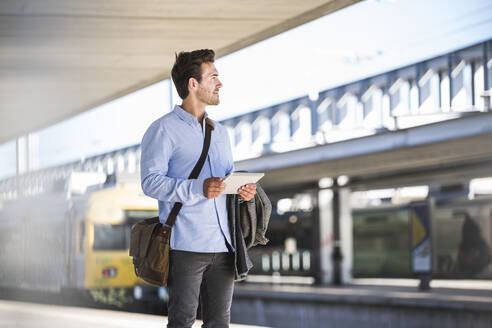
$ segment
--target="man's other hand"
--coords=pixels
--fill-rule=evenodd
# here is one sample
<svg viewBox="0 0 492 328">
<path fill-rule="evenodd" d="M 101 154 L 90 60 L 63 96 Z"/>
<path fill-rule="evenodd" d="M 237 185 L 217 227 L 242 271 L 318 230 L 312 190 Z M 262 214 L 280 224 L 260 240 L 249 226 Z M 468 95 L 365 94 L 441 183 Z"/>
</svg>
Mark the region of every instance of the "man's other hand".
<svg viewBox="0 0 492 328">
<path fill-rule="evenodd" d="M 203 193 L 205 197 L 210 199 L 215 198 L 216 198 L 225 190 L 226 184 L 222 182 L 223 178 L 212 177 L 205 180 L 204 179 L 203 188 Z"/>
<path fill-rule="evenodd" d="M 252 199 L 255 196 L 256 192 L 256 185 L 254 184 L 248 184 L 243 186 L 238 189 L 238 193 L 240 196 L 244 201 L 248 201 Z"/>
</svg>

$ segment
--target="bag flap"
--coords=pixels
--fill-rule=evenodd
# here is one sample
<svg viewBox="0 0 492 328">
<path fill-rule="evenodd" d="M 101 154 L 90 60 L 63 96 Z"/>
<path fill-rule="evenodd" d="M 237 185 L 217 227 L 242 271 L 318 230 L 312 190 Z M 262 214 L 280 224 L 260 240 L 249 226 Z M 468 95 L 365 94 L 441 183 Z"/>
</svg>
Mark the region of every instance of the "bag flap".
<svg viewBox="0 0 492 328">
<path fill-rule="evenodd" d="M 139 222 L 134 225 L 131 230 L 129 255 L 135 257 L 145 257 L 151 240 L 152 235 L 155 229 L 161 225 L 157 216 L 154 218 L 146 219 Z"/>
<path fill-rule="evenodd" d="M 147 226 L 142 232 L 141 236 L 140 247 L 138 256 L 140 257 L 144 257 L 147 255 L 151 240 L 154 232 L 161 224 L 162 223 L 155 223 Z"/>
</svg>

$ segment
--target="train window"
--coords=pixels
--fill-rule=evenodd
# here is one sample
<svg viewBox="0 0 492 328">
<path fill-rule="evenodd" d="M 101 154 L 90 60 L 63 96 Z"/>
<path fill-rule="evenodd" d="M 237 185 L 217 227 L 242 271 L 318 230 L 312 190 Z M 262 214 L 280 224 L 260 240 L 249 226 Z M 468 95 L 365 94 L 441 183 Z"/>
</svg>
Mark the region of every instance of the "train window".
<svg viewBox="0 0 492 328">
<path fill-rule="evenodd" d="M 477 278 L 490 279 L 492 276 L 492 251 L 491 247 L 492 235 L 492 206 L 485 201 L 470 201 L 466 202 L 451 202 L 435 208 L 433 218 L 433 248 L 434 274 L 444 277 L 471 278 Z"/>
<path fill-rule="evenodd" d="M 132 225 L 137 222 L 144 219 L 149 218 L 155 217 L 159 215 L 157 209 L 153 209 L 145 210 L 137 209 L 139 210 L 126 210 L 125 213 L 126 221 L 127 225 L 131 228 Z"/>
<path fill-rule="evenodd" d="M 277 201 L 276 206 L 277 214 L 282 215 L 288 212 L 293 212 L 297 211 L 304 212 L 311 212 L 313 209 L 313 199 L 311 194 L 305 193 L 307 194 L 297 194 L 292 198 L 283 198 Z"/>
<path fill-rule="evenodd" d="M 268 254 L 263 254 L 262 257 L 262 270 L 265 271 L 269 271 L 270 269 L 270 258 Z"/>
<path fill-rule="evenodd" d="M 280 253 L 276 251 L 272 252 L 272 267 L 273 271 L 278 271 L 280 268 Z"/>
<path fill-rule="evenodd" d="M 298 252 L 292 254 L 292 269 L 295 271 L 299 270 L 300 266 L 300 256 Z"/>
<path fill-rule="evenodd" d="M 292 199 L 288 198 L 283 198 L 285 199 L 280 199 L 277 203 L 277 212 L 280 216 L 281 215 L 289 211 L 291 211 L 292 205 Z"/>
<path fill-rule="evenodd" d="M 128 248 L 129 238 L 129 234 L 127 233 L 128 227 L 125 225 L 98 224 L 94 224 L 94 243 L 93 250 L 124 250 Z"/>
<path fill-rule="evenodd" d="M 375 211 L 369 209 L 353 211 L 354 277 L 409 277 L 411 274 L 410 270 L 409 229 L 409 220 L 408 211 L 404 208 L 393 208 L 395 209 L 379 210 Z"/>
<path fill-rule="evenodd" d="M 289 270 L 290 266 L 290 263 L 289 254 L 288 254 L 284 252 L 282 254 L 282 269 L 285 271 Z"/>
<path fill-rule="evenodd" d="M 157 210 L 151 209 L 153 210 L 126 210 L 126 216 L 129 217 L 136 218 L 140 218 L 142 219 L 147 218 L 154 217 L 158 215 L 158 210 Z"/>
<path fill-rule="evenodd" d="M 307 250 L 302 252 L 302 262 L 303 270 L 308 271 L 310 270 L 310 251 Z"/>
</svg>

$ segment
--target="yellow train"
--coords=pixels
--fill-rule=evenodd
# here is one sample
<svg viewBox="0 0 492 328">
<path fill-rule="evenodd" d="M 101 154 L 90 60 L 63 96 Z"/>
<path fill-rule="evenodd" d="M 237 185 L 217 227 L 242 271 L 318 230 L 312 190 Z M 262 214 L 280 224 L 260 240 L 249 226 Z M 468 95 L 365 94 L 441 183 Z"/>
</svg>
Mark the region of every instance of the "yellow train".
<svg viewBox="0 0 492 328">
<path fill-rule="evenodd" d="M 121 307 L 125 307 L 143 299 L 146 291 L 154 293 L 152 299 L 166 300 L 166 289 L 153 289 L 135 275 L 131 257 L 129 256 L 130 228 L 136 222 L 144 218 L 156 216 L 158 212 L 157 201 L 144 195 L 141 190 L 138 174 L 107 175 L 99 173 L 74 172 L 67 178 L 54 184 L 50 191 L 39 193 L 33 196 L 4 201 L 0 205 L 0 278 L 0 289 L 20 289 L 32 291 L 76 295 L 100 303 Z"/>
</svg>

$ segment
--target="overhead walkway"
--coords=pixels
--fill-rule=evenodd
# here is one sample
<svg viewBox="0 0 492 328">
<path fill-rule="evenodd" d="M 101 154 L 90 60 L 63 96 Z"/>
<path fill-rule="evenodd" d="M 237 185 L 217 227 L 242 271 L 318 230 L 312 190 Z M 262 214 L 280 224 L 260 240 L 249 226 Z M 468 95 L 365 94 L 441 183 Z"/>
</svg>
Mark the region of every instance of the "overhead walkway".
<svg viewBox="0 0 492 328">
<path fill-rule="evenodd" d="M 240 170 L 269 172 L 262 180 L 262 186 L 281 188 L 310 183 L 316 186 L 321 178 L 329 176 L 334 177 L 343 175 L 351 177 L 351 189 L 385 186 L 396 186 L 425 184 L 434 182 L 443 183 L 450 183 L 482 176 L 489 176 L 492 163 L 492 113 L 469 113 L 458 118 L 411 128 L 389 131 L 362 137 L 280 153 L 265 155 L 261 157 L 238 162 L 235 167 Z"/>
<path fill-rule="evenodd" d="M 306 96 L 222 121 L 229 132 L 237 168 L 252 171 L 263 171 L 267 173 L 261 184 L 268 189 L 283 188 L 287 185 L 315 184 L 320 177 L 350 176 L 353 188 L 377 187 L 383 185 L 402 185 L 437 179 L 452 183 L 483 175 L 483 168 L 490 164 L 491 141 L 491 89 L 492 71 L 487 64 L 492 56 L 491 40 L 476 45 L 344 85 L 321 91 L 316 95 Z M 17 197 L 18 192 L 37 193 L 53 187 L 53 179 L 64 179 L 73 171 L 96 171 L 111 174 L 115 172 L 138 172 L 141 148 L 139 144 L 55 167 L 29 172 L 0 181 L 0 199 L 9 199 Z"/>
<path fill-rule="evenodd" d="M 242 170 L 267 172 L 261 186 L 270 190 L 283 190 L 287 187 L 315 186 L 322 177 L 335 178 L 342 175 L 349 177 L 351 189 L 380 188 L 413 184 L 432 183 L 445 184 L 462 183 L 472 178 L 490 175 L 486 169 L 491 163 L 492 143 L 491 88 L 492 72 L 490 68 L 491 42 L 487 41 L 464 49 L 460 49 L 447 54 L 320 92 L 316 95 L 306 96 L 223 121 L 233 141 L 237 169 Z"/>
</svg>

